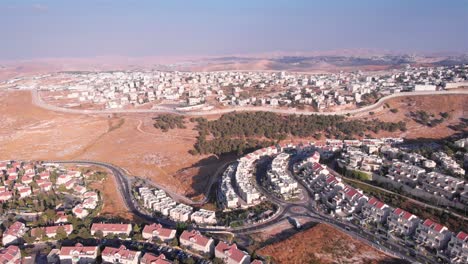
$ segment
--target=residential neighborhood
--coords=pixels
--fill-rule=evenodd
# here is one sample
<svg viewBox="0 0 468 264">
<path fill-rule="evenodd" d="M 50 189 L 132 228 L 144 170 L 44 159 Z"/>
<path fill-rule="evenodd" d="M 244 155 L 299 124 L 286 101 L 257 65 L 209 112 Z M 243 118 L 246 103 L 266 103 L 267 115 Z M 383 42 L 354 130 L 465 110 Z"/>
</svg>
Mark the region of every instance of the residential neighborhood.
<svg viewBox="0 0 468 264">
<path fill-rule="evenodd" d="M 95 109 L 124 109 L 144 107 L 150 107 L 154 109 L 175 109 L 180 111 L 209 110 L 214 108 L 255 106 L 272 107 L 309 108 L 318 111 L 326 111 L 357 107 L 366 103 L 367 98 L 402 93 L 410 91 L 425 92 L 456 89 L 467 85 L 466 76 L 468 69 L 466 65 L 431 67 L 412 67 L 408 65 L 402 69 L 377 72 L 364 72 L 360 71 L 319 74 L 310 74 L 286 72 L 241 72 L 229 71 L 207 72 L 153 71 L 76 72 L 66 72 L 43 75 L 28 79 L 20 78 L 5 81 L 17 89 L 39 89 L 43 99 L 54 105 L 73 108 L 82 104 Z"/>
</svg>

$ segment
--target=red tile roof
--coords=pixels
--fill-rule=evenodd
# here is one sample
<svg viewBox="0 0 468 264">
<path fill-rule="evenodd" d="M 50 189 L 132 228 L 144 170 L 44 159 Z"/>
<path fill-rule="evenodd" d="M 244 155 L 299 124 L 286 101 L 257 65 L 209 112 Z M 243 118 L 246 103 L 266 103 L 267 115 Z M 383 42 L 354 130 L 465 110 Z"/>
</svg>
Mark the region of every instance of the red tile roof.
<svg viewBox="0 0 468 264">
<path fill-rule="evenodd" d="M 105 247 L 102 253 L 103 258 L 104 256 L 111 257 L 117 254 L 119 255 L 121 259 L 131 260 L 135 258 L 139 252 L 137 251 L 128 250 L 125 246 L 123 246 L 123 245 L 118 248 L 109 247 Z"/>
<path fill-rule="evenodd" d="M 151 253 L 146 253 L 141 259 L 140 263 L 143 264 L 167 264 L 172 263 L 167 260 L 164 254 L 157 256 Z"/>
<path fill-rule="evenodd" d="M 129 226 L 132 226 L 129 224 L 116 224 L 98 223 L 93 223 L 91 229 L 91 231 L 97 232 L 96 231 L 100 230 L 104 232 L 124 233 L 128 232 Z"/>
<path fill-rule="evenodd" d="M 19 257 L 20 259 L 20 249 L 16 246 L 12 245 L 0 250 L 0 263 L 20 263 L 18 262 L 12 262 L 14 259 Z"/>
<path fill-rule="evenodd" d="M 44 229 L 46 235 L 49 235 L 56 234 L 58 229 L 60 228 L 64 228 L 65 232 L 68 234 L 70 234 L 73 230 L 73 226 L 70 224 L 66 224 L 68 225 L 60 225 L 43 227 L 33 228 L 31 231 L 31 235 L 35 235 L 38 229 Z"/>
<path fill-rule="evenodd" d="M 445 226 L 444 226 L 429 219 L 426 219 L 423 223 L 423 225 L 435 231 L 436 232 L 440 233 L 441 232 L 445 229 Z"/>
<path fill-rule="evenodd" d="M 3 236 L 4 235 L 18 236 L 18 234 L 21 230 L 25 228 L 25 225 L 22 223 L 18 221 L 14 223 L 4 232 Z"/>
<path fill-rule="evenodd" d="M 189 241 L 193 243 L 197 244 L 203 247 L 204 247 L 209 244 L 210 240 L 210 239 L 202 235 L 197 231 L 194 230 L 190 231 L 185 230 L 181 235 L 180 238 L 182 240 Z"/>
<path fill-rule="evenodd" d="M 65 255 L 67 256 L 72 255 L 87 256 L 91 256 L 97 253 L 98 246 L 83 246 L 82 244 L 78 243 L 74 246 L 65 246 L 60 249 L 60 255 Z"/>
<path fill-rule="evenodd" d="M 460 239 L 458 240 L 466 241 L 468 237 L 468 234 L 464 233 L 466 232 L 461 231 L 457 234 L 456 238 Z"/>
<path fill-rule="evenodd" d="M 162 227 L 162 225 L 158 224 L 152 224 L 150 225 L 146 225 L 143 230 L 143 233 L 153 235 L 154 231 L 158 236 L 165 237 L 170 237 L 172 233 L 174 230 Z"/>
<path fill-rule="evenodd" d="M 241 263 L 241 262 L 247 254 L 242 251 L 238 249 L 236 244 L 229 245 L 224 242 L 219 242 L 215 249 L 217 251 L 223 254 L 236 263 Z"/>
</svg>

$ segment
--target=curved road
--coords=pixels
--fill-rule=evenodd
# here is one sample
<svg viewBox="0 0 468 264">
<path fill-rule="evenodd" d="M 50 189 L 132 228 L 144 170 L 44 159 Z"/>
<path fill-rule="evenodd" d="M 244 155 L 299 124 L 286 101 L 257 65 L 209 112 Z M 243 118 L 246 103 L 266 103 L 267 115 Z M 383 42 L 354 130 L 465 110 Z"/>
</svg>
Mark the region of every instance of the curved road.
<svg viewBox="0 0 468 264">
<path fill-rule="evenodd" d="M 173 108 L 161 107 L 154 109 L 117 109 L 95 110 L 85 110 L 65 108 L 48 104 L 42 100 L 37 89 L 31 90 L 33 104 L 42 108 L 53 111 L 75 114 L 103 114 L 126 113 L 168 113 L 191 116 L 200 116 L 222 114 L 238 111 L 238 112 L 247 111 L 255 111 L 272 112 L 280 114 L 291 114 L 314 115 L 354 115 L 371 111 L 379 108 L 388 100 L 393 98 L 410 96 L 433 95 L 468 95 L 468 90 L 452 91 L 441 91 L 419 92 L 404 92 L 390 95 L 380 98 L 376 103 L 357 109 L 334 112 L 326 112 L 304 111 L 293 109 L 282 109 L 267 107 L 238 107 L 223 109 L 218 109 L 203 111 L 179 111 Z"/>
<path fill-rule="evenodd" d="M 384 241 L 380 240 L 376 236 L 349 223 L 340 221 L 328 215 L 321 213 L 315 209 L 311 202 L 305 204 L 281 201 L 278 199 L 273 199 L 275 203 L 278 202 L 279 210 L 273 217 L 260 223 L 236 228 L 193 227 L 202 232 L 245 234 L 262 231 L 265 228 L 280 222 L 291 217 L 305 216 L 318 223 L 327 223 L 339 229 L 352 237 L 365 243 L 376 249 L 384 252 L 388 254 L 414 263 L 417 260 L 427 263 L 436 263 L 431 259 L 429 259 L 425 256 L 418 254 L 414 257 L 409 256 L 409 252 L 407 248 L 389 241 Z M 173 221 L 165 218 L 157 218 L 142 211 L 138 204 L 133 198 L 129 176 L 125 172 L 125 171 L 117 166 L 107 163 L 95 161 L 88 161 L 79 160 L 75 161 L 43 161 L 46 162 L 64 164 L 72 164 L 93 165 L 103 167 L 111 171 L 116 179 L 119 191 L 126 207 L 135 215 L 149 222 L 158 222 L 168 227 L 175 228 L 177 224 Z M 305 213 L 296 213 L 294 209 L 298 207 L 305 209 Z M 308 193 L 310 190 L 300 182 Z"/>
<path fill-rule="evenodd" d="M 174 228 L 176 227 L 176 222 L 165 218 L 158 218 L 144 212 L 133 198 L 133 196 L 129 177 L 124 170 L 117 166 L 104 162 L 84 160 L 75 160 L 71 161 L 43 161 L 47 163 L 92 165 L 103 167 L 111 171 L 116 180 L 118 189 L 126 207 L 133 214 L 149 222 L 158 222 L 166 226 Z M 246 232 L 260 229 L 283 220 L 282 218 L 285 212 L 283 212 L 261 223 L 252 225 L 248 227 L 230 228 L 199 227 L 195 229 L 205 232 L 218 232 L 220 231 L 240 234 Z"/>
</svg>

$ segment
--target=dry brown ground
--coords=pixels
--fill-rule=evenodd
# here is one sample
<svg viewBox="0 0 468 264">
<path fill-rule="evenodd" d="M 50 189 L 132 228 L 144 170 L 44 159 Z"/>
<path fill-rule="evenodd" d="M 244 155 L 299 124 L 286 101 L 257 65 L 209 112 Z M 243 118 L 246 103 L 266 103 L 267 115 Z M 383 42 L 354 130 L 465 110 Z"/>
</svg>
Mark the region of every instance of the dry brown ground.
<svg viewBox="0 0 468 264">
<path fill-rule="evenodd" d="M 437 96 L 417 96 L 395 98 L 387 101 L 389 107 L 376 112 L 372 117 L 367 114 L 360 115 L 359 118 L 366 117 L 377 118 L 383 121 L 391 122 L 397 122 L 402 120 L 406 122 L 408 130 L 405 132 L 389 133 L 391 132 L 382 132 L 375 136 L 392 136 L 399 135 L 399 136 L 411 139 L 418 138 L 441 138 L 449 136 L 456 132 L 448 127 L 459 123 L 461 118 L 468 118 L 468 95 L 439 95 Z M 442 112 L 448 112 L 451 117 L 439 125 L 431 128 L 417 123 L 408 116 L 411 111 L 417 111 L 422 110 L 435 115 L 435 118 L 440 118 L 439 113 Z M 389 110 L 393 108 L 399 109 L 397 113 L 393 113 Z"/>
<path fill-rule="evenodd" d="M 116 116 L 110 118 L 106 116 L 92 116 L 57 113 L 38 108 L 31 104 L 30 92 L 25 91 L 0 91 L 0 121 L 0 159 L 26 159 L 47 160 L 52 159 L 67 160 L 90 159 L 112 163 L 128 170 L 131 174 L 148 178 L 173 191 L 183 194 L 197 195 L 204 191 L 206 180 L 221 161 L 205 156 L 192 156 L 188 153 L 195 141 L 196 131 L 189 129 L 178 129 L 168 133 L 164 133 L 152 127 L 152 120 L 150 115 Z M 107 200 L 117 200 L 118 193 L 115 188 L 106 189 Z"/>
<path fill-rule="evenodd" d="M 320 224 L 307 230 L 296 234 L 287 239 L 280 242 L 269 245 L 256 252 L 263 256 L 271 256 L 275 263 L 292 263 L 296 264 L 309 263 L 377 263 L 383 260 L 389 259 L 390 257 L 381 252 L 376 250 L 365 244 L 352 238 L 348 235 L 333 228 L 326 224 Z"/>
<path fill-rule="evenodd" d="M 188 152 L 195 143 L 197 132 L 193 130 L 193 124 L 189 123 L 187 129 L 177 129 L 164 133 L 152 127 L 151 114 L 142 115 L 98 116 L 66 114 L 53 112 L 36 107 L 31 104 L 30 92 L 24 91 L 10 91 L 0 90 L 0 147 L 0 159 L 35 159 L 40 160 L 57 159 L 61 160 L 90 159 L 112 163 L 128 170 L 131 174 L 141 176 L 152 180 L 172 191 L 185 195 L 198 196 L 205 191 L 209 177 L 224 160 L 206 156 L 191 156 Z M 397 132 L 391 136 L 422 137 L 441 137 L 449 135 L 454 132 L 445 126 L 449 124 L 455 124 L 461 116 L 467 117 L 467 106 L 468 96 L 439 96 L 435 97 L 424 97 L 398 98 L 389 102 L 391 108 L 397 108 L 401 111 L 394 115 L 387 109 L 375 113 L 375 117 L 388 121 L 397 121 L 400 117 L 407 121 L 409 130 L 405 133 Z M 451 117 L 449 121 L 434 128 L 424 127 L 406 118 L 404 113 L 417 108 L 431 112 L 451 112 Z M 116 200 L 118 193 L 113 187 L 107 194 L 111 200 Z M 379 136 L 390 136 L 387 132 Z"/>
<path fill-rule="evenodd" d="M 111 215 L 112 216 L 118 216 L 125 219 L 131 220 L 135 220 L 133 214 L 126 209 L 124 202 L 118 192 L 115 180 L 110 174 L 105 180 L 101 183 L 96 182 L 91 185 L 95 189 L 99 190 L 103 198 L 103 207 L 100 213 L 101 216 Z"/>
</svg>

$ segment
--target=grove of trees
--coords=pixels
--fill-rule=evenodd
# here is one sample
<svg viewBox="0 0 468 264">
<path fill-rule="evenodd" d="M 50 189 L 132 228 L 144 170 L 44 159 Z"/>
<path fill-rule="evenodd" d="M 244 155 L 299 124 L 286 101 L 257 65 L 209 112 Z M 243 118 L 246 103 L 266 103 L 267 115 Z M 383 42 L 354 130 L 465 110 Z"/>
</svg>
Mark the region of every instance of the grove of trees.
<svg viewBox="0 0 468 264">
<path fill-rule="evenodd" d="M 329 138 L 351 139 L 357 136 L 364 136 L 365 132 L 371 131 L 377 133 L 382 130 L 393 132 L 400 130 L 405 131 L 407 125 L 403 122 L 383 122 L 377 119 L 369 120 L 349 120 L 342 116 L 330 115 L 331 116 L 309 115 L 282 115 L 269 112 L 244 112 L 240 113 L 234 112 L 225 114 L 218 119 L 210 121 L 204 118 L 192 118 L 191 121 L 198 123 L 196 129 L 200 132 L 191 154 L 206 154 L 211 153 L 216 154 L 233 153 L 242 154 L 246 151 L 271 145 L 285 139 L 289 136 L 302 137 L 314 137 L 319 138 L 322 132 Z M 211 138 L 209 141 L 207 137 Z"/>
<path fill-rule="evenodd" d="M 154 127 L 160 129 L 164 132 L 170 131 L 168 130 L 170 129 L 181 128 L 181 129 L 185 128 L 185 124 L 184 117 L 182 116 L 170 114 L 162 114 L 158 116 L 154 118 L 153 117 L 154 123 Z"/>
</svg>

